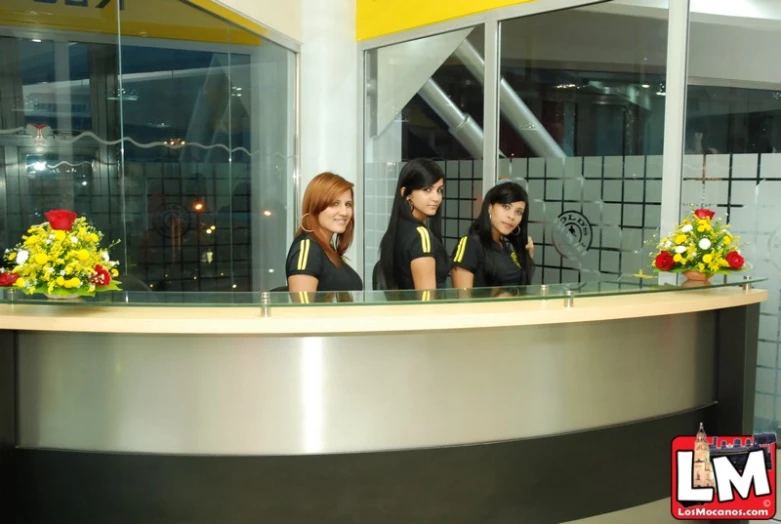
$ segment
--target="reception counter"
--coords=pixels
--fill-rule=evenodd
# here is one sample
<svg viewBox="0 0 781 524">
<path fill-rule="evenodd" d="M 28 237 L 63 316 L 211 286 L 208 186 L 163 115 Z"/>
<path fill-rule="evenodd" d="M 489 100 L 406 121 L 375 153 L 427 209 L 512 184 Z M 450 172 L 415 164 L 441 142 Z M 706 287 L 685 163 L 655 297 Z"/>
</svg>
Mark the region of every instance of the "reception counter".
<svg viewBox="0 0 781 524">
<path fill-rule="evenodd" d="M 359 523 L 560 523 L 622 510 L 633 523 L 648 504 L 669 497 L 669 443 L 676 434 L 694 434 L 702 421 L 710 434 L 743 434 L 752 430 L 759 305 L 768 295 L 749 280 L 721 281 L 699 288 L 626 278 L 585 284 L 467 292 L 367 293 L 337 295 L 118 293 L 78 302 L 50 302 L 6 292 L 0 305 L 0 435 L 6 498 L 27 523 Z"/>
</svg>

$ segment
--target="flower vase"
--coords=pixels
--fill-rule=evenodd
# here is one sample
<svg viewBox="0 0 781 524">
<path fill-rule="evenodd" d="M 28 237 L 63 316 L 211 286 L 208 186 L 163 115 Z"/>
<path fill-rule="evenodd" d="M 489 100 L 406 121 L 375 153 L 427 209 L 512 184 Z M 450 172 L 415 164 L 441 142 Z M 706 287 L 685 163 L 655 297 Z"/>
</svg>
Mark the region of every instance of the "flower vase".
<svg viewBox="0 0 781 524">
<path fill-rule="evenodd" d="M 712 278 L 713 274 L 706 273 L 697 271 L 690 270 L 682 272 L 682 274 L 686 279 L 687 282 L 699 282 L 704 284 L 702 285 L 706 285 L 710 283 L 709 280 Z"/>
</svg>

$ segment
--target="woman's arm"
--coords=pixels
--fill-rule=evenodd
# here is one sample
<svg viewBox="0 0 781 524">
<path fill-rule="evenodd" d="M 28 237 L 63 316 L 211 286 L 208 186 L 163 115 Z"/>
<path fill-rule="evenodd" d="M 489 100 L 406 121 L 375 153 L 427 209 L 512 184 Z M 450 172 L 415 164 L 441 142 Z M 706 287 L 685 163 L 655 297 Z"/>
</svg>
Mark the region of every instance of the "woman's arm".
<svg viewBox="0 0 781 524">
<path fill-rule="evenodd" d="M 432 290 L 437 288 L 436 277 L 436 263 L 434 257 L 420 257 L 411 261 L 410 265 L 413 282 L 416 290 Z"/>
<path fill-rule="evenodd" d="M 288 277 L 288 287 L 290 292 L 316 292 L 318 286 L 319 280 L 315 277 L 303 274 L 298 274 Z"/>
<path fill-rule="evenodd" d="M 474 274 L 468 270 L 458 266 L 454 266 L 451 272 L 451 276 L 453 287 L 462 289 L 467 288 L 472 288 L 474 284 Z"/>
</svg>

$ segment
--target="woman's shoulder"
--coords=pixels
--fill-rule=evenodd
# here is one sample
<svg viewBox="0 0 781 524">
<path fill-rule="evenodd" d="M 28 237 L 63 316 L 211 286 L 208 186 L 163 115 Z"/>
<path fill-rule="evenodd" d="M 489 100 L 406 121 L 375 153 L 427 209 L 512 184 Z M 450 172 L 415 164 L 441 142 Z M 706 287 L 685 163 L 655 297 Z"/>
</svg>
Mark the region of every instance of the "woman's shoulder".
<svg viewBox="0 0 781 524">
<path fill-rule="evenodd" d="M 291 253 L 303 250 L 319 252 L 322 252 L 322 248 L 311 233 L 303 232 L 300 234 L 295 236 L 291 244 L 289 252 Z"/>
</svg>

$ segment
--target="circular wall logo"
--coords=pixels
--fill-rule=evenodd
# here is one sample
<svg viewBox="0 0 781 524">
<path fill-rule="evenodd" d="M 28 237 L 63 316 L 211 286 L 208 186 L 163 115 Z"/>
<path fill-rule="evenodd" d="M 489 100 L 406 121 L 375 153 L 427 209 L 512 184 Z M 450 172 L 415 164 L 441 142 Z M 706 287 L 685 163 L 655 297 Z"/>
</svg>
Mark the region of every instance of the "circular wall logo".
<svg viewBox="0 0 781 524">
<path fill-rule="evenodd" d="M 184 207 L 178 204 L 166 204 L 158 208 L 154 216 L 154 228 L 160 236 L 177 238 L 181 237 L 190 229 L 190 214 Z"/>
<path fill-rule="evenodd" d="M 568 259 L 579 260 L 587 253 L 591 246 L 593 239 L 593 231 L 592 226 L 588 219 L 581 213 L 576 211 L 565 211 L 557 218 L 552 227 L 552 237 L 554 246 L 561 256 Z"/>
</svg>

